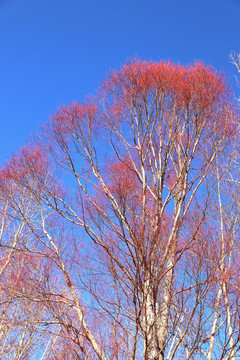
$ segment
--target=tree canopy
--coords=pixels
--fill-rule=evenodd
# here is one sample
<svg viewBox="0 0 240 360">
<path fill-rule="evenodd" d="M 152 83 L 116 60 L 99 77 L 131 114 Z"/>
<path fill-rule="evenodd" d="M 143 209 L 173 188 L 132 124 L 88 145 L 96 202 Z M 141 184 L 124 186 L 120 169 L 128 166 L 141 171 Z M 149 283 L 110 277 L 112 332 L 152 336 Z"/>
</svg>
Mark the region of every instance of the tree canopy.
<svg viewBox="0 0 240 360">
<path fill-rule="evenodd" d="M 78 359 L 125 360 L 222 359 L 227 360 L 240 358 L 239 297 L 239 197 L 238 108 L 224 76 L 200 62 L 187 66 L 176 65 L 170 62 L 148 62 L 135 60 L 110 73 L 98 88 L 96 96 L 81 103 L 75 102 L 61 107 L 53 114 L 37 136 L 6 163 L 0 174 L 1 220 L 1 285 L 1 357 L 5 359 Z"/>
</svg>

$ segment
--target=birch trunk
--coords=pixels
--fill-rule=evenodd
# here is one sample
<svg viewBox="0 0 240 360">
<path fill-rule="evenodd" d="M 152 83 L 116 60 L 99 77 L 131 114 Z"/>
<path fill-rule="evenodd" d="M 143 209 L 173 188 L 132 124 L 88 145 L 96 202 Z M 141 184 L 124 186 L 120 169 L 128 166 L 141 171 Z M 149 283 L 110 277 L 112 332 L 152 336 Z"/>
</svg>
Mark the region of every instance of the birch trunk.
<svg viewBox="0 0 240 360">
<path fill-rule="evenodd" d="M 144 360 L 159 360 L 159 352 L 160 352 L 157 335 L 157 321 L 156 321 L 158 314 L 158 306 L 157 302 L 154 298 L 154 293 L 152 288 L 151 279 L 147 278 L 145 285 L 144 295 L 145 301 L 144 308 L 144 315 L 143 320 L 145 336 L 144 337 Z"/>
</svg>

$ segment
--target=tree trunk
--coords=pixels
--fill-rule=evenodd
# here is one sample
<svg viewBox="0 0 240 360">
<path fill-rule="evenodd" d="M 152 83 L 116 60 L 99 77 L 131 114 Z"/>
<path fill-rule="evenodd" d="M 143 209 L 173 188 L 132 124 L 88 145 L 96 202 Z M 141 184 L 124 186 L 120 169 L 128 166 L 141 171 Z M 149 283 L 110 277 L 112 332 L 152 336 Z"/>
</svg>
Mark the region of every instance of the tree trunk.
<svg viewBox="0 0 240 360">
<path fill-rule="evenodd" d="M 159 308 L 158 304 L 154 297 L 153 281 L 151 280 L 151 276 L 149 273 L 145 282 L 145 286 L 143 300 L 144 311 L 143 312 L 143 318 L 144 340 L 144 360 L 159 360 L 159 352 L 160 352 L 157 335 L 157 320 Z"/>
</svg>

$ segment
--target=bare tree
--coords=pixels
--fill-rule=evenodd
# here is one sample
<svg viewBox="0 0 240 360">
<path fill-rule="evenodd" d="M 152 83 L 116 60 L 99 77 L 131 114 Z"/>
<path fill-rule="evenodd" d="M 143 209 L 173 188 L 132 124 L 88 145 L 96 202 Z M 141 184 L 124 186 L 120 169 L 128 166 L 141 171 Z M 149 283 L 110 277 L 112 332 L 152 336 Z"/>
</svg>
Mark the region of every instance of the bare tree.
<svg viewBox="0 0 240 360">
<path fill-rule="evenodd" d="M 176 66 L 170 63 L 149 63 L 137 61 L 123 66 L 120 71 L 112 72 L 101 85 L 96 99 L 83 104 L 75 103 L 60 108 L 46 125 L 38 144 L 24 149 L 8 163 L 2 173 L 1 190 L 4 201 L 15 214 L 15 223 L 24 225 L 26 233 L 19 250 L 32 254 L 42 265 L 42 277 L 31 283 L 32 293 L 26 298 L 33 304 L 40 303 L 46 313 L 45 327 L 55 329 L 48 332 L 49 345 L 45 351 L 46 359 L 144 359 L 148 360 L 193 359 L 236 359 L 239 342 L 238 330 L 234 330 L 238 317 L 237 297 L 230 292 L 227 269 L 233 269 L 237 262 L 229 259 L 237 256 L 236 227 L 237 212 L 226 215 L 224 196 L 228 188 L 223 183 L 219 161 L 230 147 L 236 135 L 236 108 L 223 76 L 199 62 L 190 67 Z M 66 355 L 58 353 L 63 348 L 68 349 Z M 15 191 L 9 190 L 9 183 L 13 184 Z M 18 250 L 11 244 L 11 252 Z"/>
</svg>

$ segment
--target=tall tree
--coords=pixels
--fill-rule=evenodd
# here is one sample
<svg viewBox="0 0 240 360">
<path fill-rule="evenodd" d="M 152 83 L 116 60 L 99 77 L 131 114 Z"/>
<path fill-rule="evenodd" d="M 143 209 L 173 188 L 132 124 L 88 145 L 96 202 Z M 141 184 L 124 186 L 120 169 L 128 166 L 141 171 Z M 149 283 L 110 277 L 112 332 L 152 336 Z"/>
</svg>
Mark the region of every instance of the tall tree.
<svg viewBox="0 0 240 360">
<path fill-rule="evenodd" d="M 237 291 L 230 292 L 228 282 L 232 281 L 237 262 L 229 259 L 238 257 L 236 238 L 236 214 L 227 217 L 222 192 L 226 193 L 220 164 L 224 153 L 231 150 L 236 134 L 237 111 L 224 77 L 211 68 L 199 63 L 186 67 L 169 63 L 151 63 L 137 61 L 124 65 L 120 71 L 112 72 L 101 85 L 96 98 L 83 104 L 75 103 L 60 108 L 45 126 L 38 144 L 24 149 L 8 163 L 2 173 L 1 189 L 3 201 L 19 215 L 15 221 L 22 222 L 30 234 L 25 236 L 24 251 L 40 256 L 46 270 L 40 286 L 29 301 L 39 301 L 49 314 L 46 326 L 57 326 L 56 344 L 66 344 L 70 355 L 77 359 L 144 359 L 148 360 L 193 359 L 235 358 L 239 343 L 239 331 L 232 331 L 238 315 Z M 53 345 L 45 353 L 59 358 Z M 9 192 L 9 182 L 13 183 L 17 193 Z M 214 246 L 221 251 L 214 254 Z"/>
</svg>

